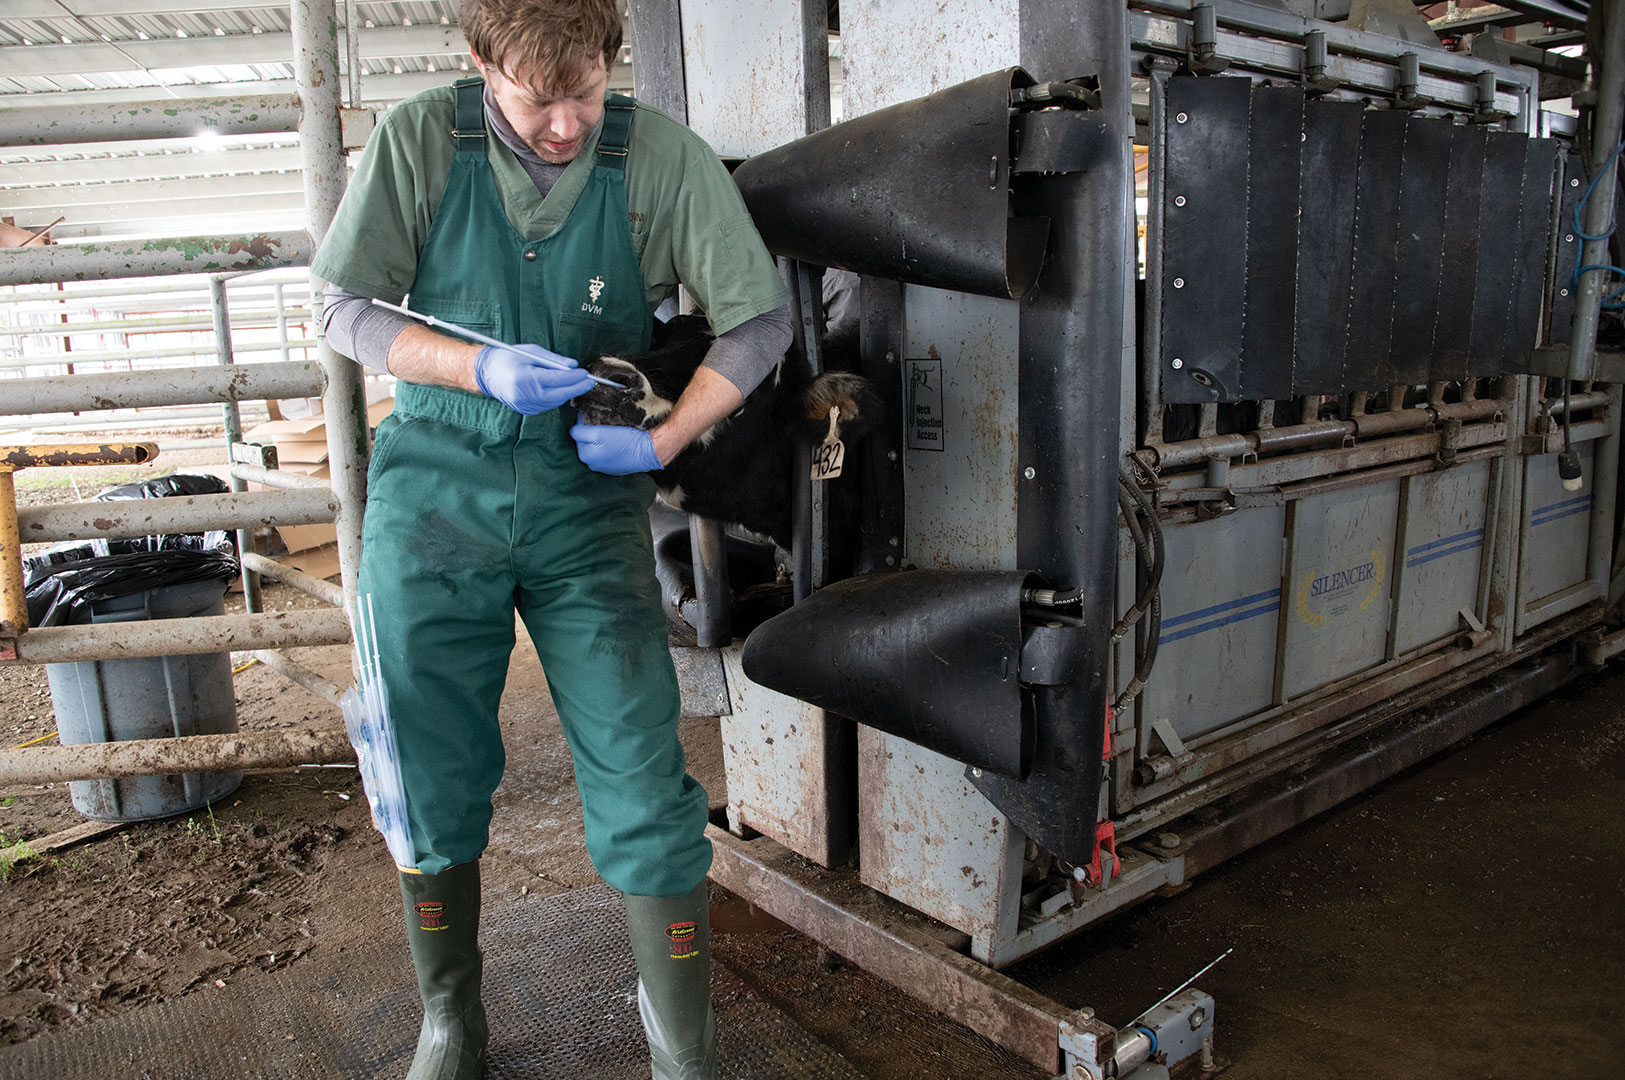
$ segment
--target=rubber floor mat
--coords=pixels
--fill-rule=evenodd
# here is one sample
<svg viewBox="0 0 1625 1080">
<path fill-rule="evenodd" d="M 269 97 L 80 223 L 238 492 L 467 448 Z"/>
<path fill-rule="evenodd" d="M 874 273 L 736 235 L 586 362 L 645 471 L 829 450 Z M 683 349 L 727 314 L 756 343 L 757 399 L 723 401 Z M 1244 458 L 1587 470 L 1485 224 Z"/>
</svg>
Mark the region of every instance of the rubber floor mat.
<svg viewBox="0 0 1625 1080">
<path fill-rule="evenodd" d="M 398 927 L 391 925 L 376 946 L 301 961 L 285 971 L 241 978 L 222 989 L 206 988 L 172 1001 L 0 1050 L 2 1080 L 210 1080 L 230 1078 L 321 1080 L 404 1076 L 416 1041 L 420 1010 L 409 960 Z M 518 904 L 485 917 L 481 938 L 485 956 L 484 994 L 492 1032 L 487 1073 L 488 1080 L 646 1080 L 650 1071 L 635 999 L 636 978 L 619 900 L 607 884 Z M 714 965 L 713 980 L 723 1078 L 738 1080 L 864 1080 L 859 1070 L 760 998 L 728 970 Z"/>
</svg>

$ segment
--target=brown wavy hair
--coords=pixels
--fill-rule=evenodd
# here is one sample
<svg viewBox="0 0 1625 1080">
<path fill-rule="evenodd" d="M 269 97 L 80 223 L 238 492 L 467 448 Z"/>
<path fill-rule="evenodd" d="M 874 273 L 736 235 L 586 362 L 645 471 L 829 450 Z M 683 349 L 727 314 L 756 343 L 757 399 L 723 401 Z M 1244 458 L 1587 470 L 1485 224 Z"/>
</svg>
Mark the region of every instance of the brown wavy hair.
<svg viewBox="0 0 1625 1080">
<path fill-rule="evenodd" d="M 463 0 L 459 23 L 470 49 L 484 64 L 493 64 L 512 79 L 516 69 L 528 69 L 532 75 L 546 75 L 557 89 L 571 90 L 585 69 L 592 68 L 601 55 L 607 65 L 613 65 L 622 43 L 623 25 L 618 0 Z"/>
</svg>

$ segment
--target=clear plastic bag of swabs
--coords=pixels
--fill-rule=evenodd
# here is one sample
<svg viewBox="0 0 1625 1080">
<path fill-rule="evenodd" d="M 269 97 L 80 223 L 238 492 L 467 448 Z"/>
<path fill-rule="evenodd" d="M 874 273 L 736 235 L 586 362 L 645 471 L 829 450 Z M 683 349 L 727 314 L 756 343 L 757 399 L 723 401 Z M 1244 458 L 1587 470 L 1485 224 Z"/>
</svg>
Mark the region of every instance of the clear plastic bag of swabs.
<svg viewBox="0 0 1625 1080">
<path fill-rule="evenodd" d="M 405 795 L 400 770 L 400 760 L 379 658 L 370 594 L 356 598 L 350 611 L 358 683 L 342 695 L 341 702 L 347 734 L 357 755 L 360 772 L 375 827 L 383 837 L 396 865 L 410 868 L 415 862 L 407 824 Z"/>
</svg>

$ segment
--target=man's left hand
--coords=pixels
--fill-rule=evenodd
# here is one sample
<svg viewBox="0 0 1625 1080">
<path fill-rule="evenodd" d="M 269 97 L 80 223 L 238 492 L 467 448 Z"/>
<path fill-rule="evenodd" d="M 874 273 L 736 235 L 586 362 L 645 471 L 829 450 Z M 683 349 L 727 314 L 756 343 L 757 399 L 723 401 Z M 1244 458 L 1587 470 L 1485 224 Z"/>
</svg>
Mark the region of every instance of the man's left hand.
<svg viewBox="0 0 1625 1080">
<path fill-rule="evenodd" d="M 578 458 L 593 471 L 609 475 L 626 475 L 657 470 L 663 467 L 655 451 L 652 437 L 649 431 L 637 428 L 609 425 L 576 424 L 569 431 L 577 446 Z"/>
</svg>

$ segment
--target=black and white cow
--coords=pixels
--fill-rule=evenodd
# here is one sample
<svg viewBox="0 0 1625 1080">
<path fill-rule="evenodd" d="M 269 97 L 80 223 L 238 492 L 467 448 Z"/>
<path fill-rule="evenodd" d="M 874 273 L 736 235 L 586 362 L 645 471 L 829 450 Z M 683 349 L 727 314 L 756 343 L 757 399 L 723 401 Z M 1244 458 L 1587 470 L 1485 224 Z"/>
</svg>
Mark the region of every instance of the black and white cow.
<svg viewBox="0 0 1625 1080">
<path fill-rule="evenodd" d="M 662 501 L 676 509 L 746 528 L 788 548 L 791 542 L 791 503 L 798 442 L 817 447 L 831 430 L 830 411 L 836 409 L 835 434 L 849 447 L 879 424 L 881 398 L 868 380 L 850 372 L 832 371 L 810 379 L 783 362 L 736 410 L 706 431 L 664 468 L 652 473 Z M 669 413 L 703 359 L 712 339 L 704 318 L 683 315 L 657 328 L 656 345 L 643 355 L 602 358 L 587 364 L 587 370 L 631 388 L 624 391 L 598 385 L 574 402 L 583 423 L 653 428 Z"/>
</svg>

